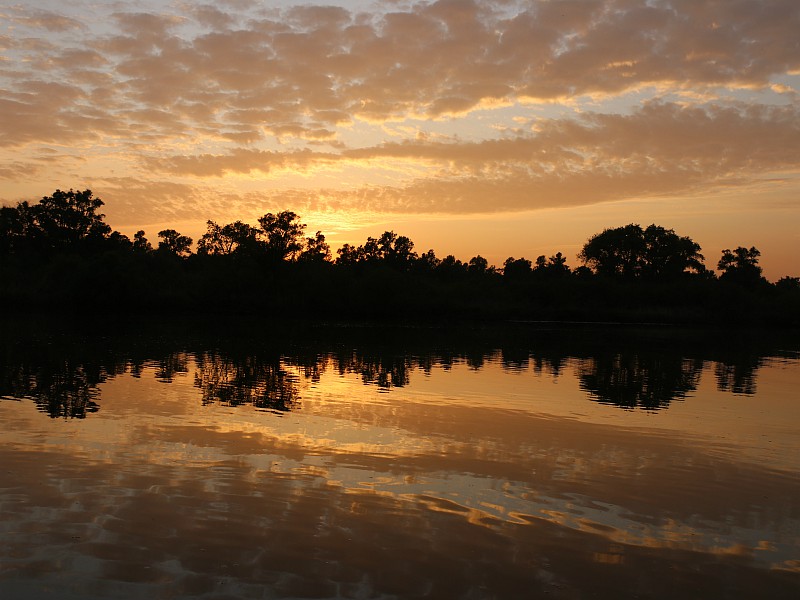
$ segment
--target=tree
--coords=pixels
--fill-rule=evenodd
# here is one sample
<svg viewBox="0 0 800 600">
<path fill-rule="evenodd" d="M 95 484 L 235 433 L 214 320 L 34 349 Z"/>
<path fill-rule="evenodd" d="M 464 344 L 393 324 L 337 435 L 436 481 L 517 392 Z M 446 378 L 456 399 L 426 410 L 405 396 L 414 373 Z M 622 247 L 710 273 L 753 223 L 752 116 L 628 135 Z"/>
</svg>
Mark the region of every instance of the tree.
<svg viewBox="0 0 800 600">
<path fill-rule="evenodd" d="M 368 237 L 364 245 L 356 247 L 346 244 L 336 252 L 340 255 L 335 264 L 343 265 L 366 264 L 376 265 L 383 264 L 402 271 L 410 270 L 414 265 L 420 266 L 418 262 L 419 257 L 413 250 L 414 244 L 407 236 L 399 236 L 392 231 L 386 231 L 378 238 Z"/>
<path fill-rule="evenodd" d="M 338 257 L 336 260 L 335 264 L 343 266 L 353 266 L 359 262 L 359 252 L 358 248 L 346 243 L 341 248 L 337 250 Z"/>
<path fill-rule="evenodd" d="M 259 230 L 243 222 L 239 221 L 221 226 L 210 219 L 207 223 L 207 232 L 198 240 L 197 254 L 202 255 L 227 255 L 247 250 L 253 250 L 257 244 L 257 235 Z"/>
<path fill-rule="evenodd" d="M 639 261 L 644 249 L 643 232 L 640 226 L 636 224 L 631 224 L 626 226 L 606 230 L 591 237 L 583 247 L 578 257 L 595 272 L 602 275 L 631 277 L 636 275 L 639 269 Z"/>
<path fill-rule="evenodd" d="M 306 225 L 299 222 L 299 216 L 291 211 L 282 211 L 276 215 L 272 213 L 267 213 L 258 220 L 266 239 L 264 247 L 268 255 L 275 260 L 281 261 L 288 260 L 294 260 L 303 247 L 303 236 Z"/>
<path fill-rule="evenodd" d="M 476 274 L 482 274 L 486 273 L 489 267 L 487 259 L 479 255 L 477 255 L 469 260 L 468 265 L 468 272 Z"/>
<path fill-rule="evenodd" d="M 179 256 L 188 256 L 191 252 L 192 238 L 182 235 L 174 229 L 166 229 L 157 233 L 161 240 L 158 245 L 158 252 Z"/>
<path fill-rule="evenodd" d="M 32 233 L 35 229 L 34 219 L 31 208 L 27 202 L 21 202 L 15 207 L 0 207 L 0 254 L 13 254 L 25 251 L 31 245 L 33 237 Z"/>
<path fill-rule="evenodd" d="M 535 262 L 536 266 L 533 270 L 537 276 L 550 278 L 561 277 L 571 274 L 571 269 L 566 263 L 566 259 L 560 251 L 546 259 L 544 255 L 540 255 Z"/>
<path fill-rule="evenodd" d="M 414 243 L 406 236 L 396 236 L 392 245 L 387 248 L 384 259 L 392 266 L 401 270 L 408 270 L 418 257 L 417 253 L 413 251 Z"/>
<path fill-rule="evenodd" d="M 643 231 L 644 251 L 641 262 L 640 273 L 644 276 L 655 278 L 672 278 L 682 275 L 688 268 L 698 273 L 705 271 L 703 263 L 704 257 L 700 253 L 701 247 L 688 237 L 680 237 L 672 230 L 651 224 Z"/>
<path fill-rule="evenodd" d="M 761 252 L 755 247 L 746 248 L 739 246 L 732 251 L 729 249 L 722 250 L 722 255 L 718 263 L 717 268 L 722 271 L 720 278 L 721 281 L 726 281 L 746 286 L 758 285 L 764 278 L 761 276 L 762 270 L 758 263 Z"/>
<path fill-rule="evenodd" d="M 4 207 L 0 212 L 0 252 L 9 253 L 36 251 L 83 251 L 108 241 L 112 234 L 111 229 L 103 220 L 105 215 L 97 212 L 104 204 L 99 198 L 95 198 L 90 190 L 78 191 L 64 191 L 57 189 L 52 195 L 43 197 L 38 204 L 31 205 L 26 201 L 18 203 L 16 207 Z M 116 232 L 113 241 L 117 244 L 124 236 Z"/>
<path fill-rule="evenodd" d="M 531 261 L 524 258 L 516 259 L 512 257 L 508 257 L 505 261 L 503 267 L 503 274 L 506 279 L 511 280 L 520 279 L 530 274 L 532 270 L 532 265 Z"/>
<path fill-rule="evenodd" d="M 583 247 L 578 257 L 597 274 L 630 278 L 636 277 L 669 278 L 680 276 L 688 270 L 699 272 L 704 271 L 703 256 L 700 252 L 701 247 L 688 237 L 678 236 L 672 229 L 668 229 L 652 224 L 644 230 L 637 223 L 606 230 L 591 237 Z"/>
<path fill-rule="evenodd" d="M 408 255 L 413 247 L 413 243 L 407 237 L 399 236 L 392 231 L 386 231 L 378 238 L 368 237 L 364 245 L 359 247 L 360 261 L 376 263 L 380 262 L 393 263 L 402 262 L 401 255 Z M 400 249 L 395 247 L 400 239 Z"/>
<path fill-rule="evenodd" d="M 314 237 L 308 237 L 305 241 L 305 247 L 298 256 L 298 261 L 303 262 L 321 263 L 330 261 L 331 255 L 330 246 L 326 243 L 325 238 L 321 231 L 317 231 Z"/>
<path fill-rule="evenodd" d="M 437 272 L 446 275 L 459 275 L 467 271 L 467 265 L 460 261 L 453 255 L 448 255 L 443 259 L 441 260 L 437 267 Z"/>
<path fill-rule="evenodd" d="M 106 215 L 97 213 L 98 209 L 104 205 L 103 200 L 93 197 L 92 190 L 76 191 L 71 189 L 67 192 L 57 189 L 52 196 L 44 196 L 34 208 L 35 221 L 47 246 L 55 249 L 60 248 L 75 247 L 80 243 L 95 242 L 107 238 L 111 232 L 111 228 L 103 220 Z"/>
<path fill-rule="evenodd" d="M 437 258 L 433 249 L 429 249 L 418 257 L 416 261 L 416 267 L 418 270 L 431 272 L 438 268 L 441 262 L 441 260 Z"/>
<path fill-rule="evenodd" d="M 800 277 L 783 276 L 774 284 L 777 289 L 786 292 L 791 292 L 800 291 Z"/>
<path fill-rule="evenodd" d="M 132 248 L 134 252 L 149 253 L 153 251 L 152 245 L 145 236 L 144 230 L 139 230 L 134 234 L 134 238 L 132 244 Z"/>
</svg>

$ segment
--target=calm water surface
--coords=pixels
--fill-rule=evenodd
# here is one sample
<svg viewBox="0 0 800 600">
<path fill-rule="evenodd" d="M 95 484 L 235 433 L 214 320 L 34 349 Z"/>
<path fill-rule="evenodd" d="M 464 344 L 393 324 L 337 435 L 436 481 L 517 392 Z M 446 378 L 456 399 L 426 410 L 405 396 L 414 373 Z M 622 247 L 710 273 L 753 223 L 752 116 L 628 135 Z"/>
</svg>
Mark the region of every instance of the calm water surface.
<svg viewBox="0 0 800 600">
<path fill-rule="evenodd" d="M 515 326 L 477 329 L 326 327 L 190 321 L 179 324 L 4 325 L 0 375 L 0 599 L 45 598 L 800 598 L 800 347 L 794 336 L 678 332 L 661 328 Z"/>
</svg>

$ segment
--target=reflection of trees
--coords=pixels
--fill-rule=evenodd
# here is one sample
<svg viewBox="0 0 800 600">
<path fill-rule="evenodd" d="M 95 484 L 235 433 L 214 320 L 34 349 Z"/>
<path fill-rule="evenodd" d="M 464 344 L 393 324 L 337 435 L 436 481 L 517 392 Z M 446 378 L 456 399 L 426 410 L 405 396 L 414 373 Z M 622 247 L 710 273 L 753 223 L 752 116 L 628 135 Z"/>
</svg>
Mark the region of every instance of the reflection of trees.
<svg viewBox="0 0 800 600">
<path fill-rule="evenodd" d="M 583 361 L 580 365 L 578 371 L 580 386 L 593 400 L 626 408 L 658 409 L 667 407 L 672 400 L 684 399 L 688 393 L 696 389 L 699 382 L 703 366 L 703 359 L 685 359 L 679 354 L 670 354 L 665 351 L 657 353 L 638 353 L 634 352 L 601 354 Z"/>
<path fill-rule="evenodd" d="M 502 365 L 505 370 L 517 372 L 526 371 L 531 368 L 536 375 L 546 374 L 555 378 L 559 377 L 567 363 L 567 357 L 557 352 L 548 352 L 547 348 L 536 351 L 525 348 L 514 348 L 504 347 L 501 351 L 500 359 Z"/>
<path fill-rule="evenodd" d="M 289 411 L 299 403 L 299 397 L 297 377 L 282 368 L 279 358 L 250 356 L 233 359 L 216 352 L 209 352 L 196 355 L 197 367 L 195 378 L 195 385 L 202 390 L 202 403 L 208 404 L 217 402 L 231 406 L 250 404 L 258 408 L 282 412 Z"/>
<path fill-rule="evenodd" d="M 182 352 L 174 352 L 160 358 L 157 362 L 156 378 L 163 383 L 171 383 L 176 375 L 189 372 L 189 358 L 187 354 Z"/>
<path fill-rule="evenodd" d="M 763 359 L 759 356 L 748 355 L 739 357 L 735 360 L 727 359 L 716 363 L 715 372 L 717 386 L 720 391 L 728 391 L 735 394 L 754 395 L 756 391 L 756 386 L 755 377 L 757 370 L 763 365 Z"/>
<path fill-rule="evenodd" d="M 373 354 L 354 351 L 348 352 L 341 351 L 334 355 L 335 366 L 341 376 L 347 373 L 359 375 L 365 384 L 373 384 L 383 389 L 408 385 L 410 378 L 410 373 L 415 367 L 411 356 L 403 354 L 385 354 L 381 353 Z"/>
<path fill-rule="evenodd" d="M 105 375 L 98 376 L 80 364 L 76 365 L 68 361 L 64 361 L 58 364 L 45 364 L 35 365 L 24 363 L 13 366 L 4 370 L 0 395 L 31 399 L 36 403 L 38 409 L 46 413 L 53 418 L 83 418 L 89 413 L 99 411 L 99 406 L 96 401 L 98 393 L 96 385 L 105 380 Z"/>
<path fill-rule="evenodd" d="M 557 355 L 547 357 L 533 355 L 533 368 L 535 373 L 538 374 L 546 373 L 555 378 L 559 377 L 567 363 L 566 357 Z"/>
<path fill-rule="evenodd" d="M 522 347 L 511 346 L 502 348 L 502 364 L 505 369 L 513 371 L 526 371 L 530 363 L 531 353 L 528 348 Z"/>
<path fill-rule="evenodd" d="M 755 394 L 757 373 L 768 355 L 798 358 L 788 350 L 774 351 L 775 346 L 744 336 L 708 341 L 707 337 L 686 338 L 666 332 L 647 331 L 637 337 L 630 332 L 555 328 L 532 335 L 521 329 L 504 338 L 495 336 L 490 328 L 488 339 L 476 338 L 434 337 L 434 329 L 419 329 L 410 340 L 397 331 L 362 329 L 351 331 L 339 329 L 315 331 L 313 336 L 294 331 L 273 333 L 267 341 L 251 339 L 237 330 L 191 338 L 183 333 L 169 337 L 158 331 L 139 331 L 129 337 L 75 336 L 27 338 L 20 334 L 0 339 L 0 396 L 32 399 L 40 409 L 53 417 L 81 418 L 99 409 L 97 385 L 119 373 L 128 372 L 134 377 L 150 376 L 170 385 L 181 374 L 192 374 L 204 404 L 246 405 L 283 412 L 299 407 L 301 379 L 317 384 L 329 367 L 341 375 L 356 375 L 365 384 L 387 390 L 408 386 L 414 378 L 459 366 L 476 371 L 490 366 L 522 374 L 518 381 L 523 386 L 527 375 L 559 378 L 568 365 L 574 365 L 581 388 L 594 401 L 630 408 L 659 409 L 685 397 L 697 388 L 705 362 L 713 361 L 718 390 L 740 394 Z M 314 339 L 305 345 L 283 344 L 282 340 Z"/>
</svg>

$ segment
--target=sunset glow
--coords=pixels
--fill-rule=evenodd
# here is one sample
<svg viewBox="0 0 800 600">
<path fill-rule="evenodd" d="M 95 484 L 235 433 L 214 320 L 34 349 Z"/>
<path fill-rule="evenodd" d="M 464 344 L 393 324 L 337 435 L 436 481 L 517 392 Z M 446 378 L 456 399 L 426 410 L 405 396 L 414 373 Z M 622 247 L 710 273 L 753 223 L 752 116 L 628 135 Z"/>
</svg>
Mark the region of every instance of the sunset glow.
<svg viewBox="0 0 800 600">
<path fill-rule="evenodd" d="M 301 215 L 310 233 L 322 229 L 334 249 L 389 229 L 410 237 L 418 250 L 467 259 L 479 253 L 498 266 L 509 256 L 564 253 L 575 267 L 580 246 L 596 231 L 633 222 L 666 226 L 699 242 L 708 267 L 714 268 L 723 248 L 756 245 L 768 280 L 800 275 L 796 258 L 800 245 L 800 6 L 796 0 L 551 0 L 329 1 L 324 4 L 235 0 L 204 4 L 174 0 L 107 2 L 36 0 L 0 7 L 0 203 L 38 199 L 58 188 L 91 188 L 103 201 L 108 224 L 128 235 L 143 228 L 151 238 L 167 226 L 198 239 L 208 220 L 254 222 L 267 211 L 291 210 Z"/>
</svg>

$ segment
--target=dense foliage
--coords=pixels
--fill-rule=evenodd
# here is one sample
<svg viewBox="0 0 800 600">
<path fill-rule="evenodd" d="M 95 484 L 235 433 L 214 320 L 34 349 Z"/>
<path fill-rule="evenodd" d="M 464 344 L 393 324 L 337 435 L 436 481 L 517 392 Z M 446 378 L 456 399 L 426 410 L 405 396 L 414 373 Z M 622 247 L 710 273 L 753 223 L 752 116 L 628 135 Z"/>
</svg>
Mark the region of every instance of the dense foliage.
<svg viewBox="0 0 800 600">
<path fill-rule="evenodd" d="M 464 262 L 451 255 L 439 259 L 432 249 L 419 254 L 410 238 L 388 231 L 357 246 L 346 244 L 333 256 L 322 232 L 306 237 L 306 226 L 294 212 L 266 213 L 255 226 L 238 221 L 223 225 L 210 220 L 193 253 L 193 240 L 173 229 L 160 230 L 155 249 L 142 230 L 131 239 L 109 228 L 99 210 L 104 204 L 89 191 L 58 190 L 35 205 L 24 202 L 0 209 L 0 301 L 8 308 L 95 311 L 181 311 L 266 313 L 333 318 L 505 318 L 691 322 L 795 323 L 800 315 L 800 279 L 786 276 L 772 285 L 762 276 L 757 248 L 725 249 L 717 265 L 720 275 L 705 266 L 700 246 L 689 238 L 654 224 L 644 228 L 634 223 L 592 235 L 577 257 L 584 263 L 573 270 L 561 252 L 534 259 L 509 257 L 499 269 L 479 255 Z"/>
</svg>

